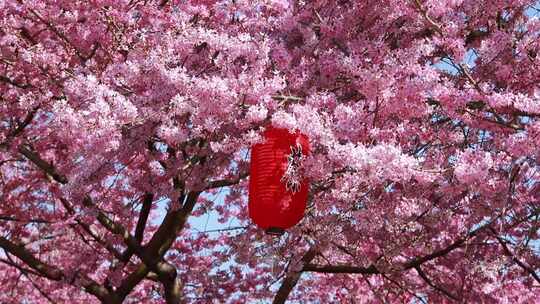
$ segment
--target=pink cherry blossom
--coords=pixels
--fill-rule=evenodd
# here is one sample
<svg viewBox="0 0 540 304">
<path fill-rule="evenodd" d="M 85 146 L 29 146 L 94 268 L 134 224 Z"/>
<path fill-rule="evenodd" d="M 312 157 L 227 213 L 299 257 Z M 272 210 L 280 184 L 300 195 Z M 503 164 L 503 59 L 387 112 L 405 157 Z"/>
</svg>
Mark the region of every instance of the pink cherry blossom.
<svg viewBox="0 0 540 304">
<path fill-rule="evenodd" d="M 540 193 L 540 2 L 532 0 L 492 1 L 431 0 L 335 1 L 118 0 L 66 1 L 0 0 L 0 303 L 319 303 L 536 303 L 540 297 L 539 207 Z M 303 160 L 300 173 L 311 180 L 308 205 L 303 220 L 280 237 L 267 235 L 252 223 L 247 212 L 250 146 L 264 141 L 263 133 L 270 125 L 309 136 L 311 154 Z"/>
</svg>

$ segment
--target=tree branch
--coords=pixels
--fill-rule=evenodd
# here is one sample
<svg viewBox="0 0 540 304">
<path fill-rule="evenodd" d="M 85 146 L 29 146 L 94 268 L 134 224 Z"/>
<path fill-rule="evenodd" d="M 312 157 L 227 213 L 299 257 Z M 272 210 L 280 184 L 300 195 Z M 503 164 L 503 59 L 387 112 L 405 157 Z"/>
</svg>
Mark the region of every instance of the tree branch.
<svg viewBox="0 0 540 304">
<path fill-rule="evenodd" d="M 23 247 L 12 242 L 5 238 L 0 235 L 0 246 L 5 250 L 18 258 L 26 264 L 36 271 L 42 276 L 55 281 L 60 281 L 63 277 L 63 273 L 58 269 L 54 267 L 48 265 L 35 258 L 32 254 Z"/>
<path fill-rule="evenodd" d="M 311 272 L 326 273 L 331 273 L 338 274 L 342 273 L 355 274 L 378 274 L 382 273 L 373 265 L 368 266 L 370 267 L 364 267 L 345 265 L 324 265 L 308 264 L 304 266 L 303 271 Z"/>
<path fill-rule="evenodd" d="M 75 218 L 76 223 L 89 235 L 99 244 L 108 250 L 111 254 L 117 258 L 117 259 L 122 260 L 123 256 L 116 248 L 102 239 L 91 229 L 90 225 L 87 224 L 83 222 L 77 218 L 76 220 Z M 64 198 L 60 198 L 60 200 L 65 209 L 67 210 L 69 214 L 73 215 L 75 212 L 68 202 Z"/>
<path fill-rule="evenodd" d="M 404 264 L 404 269 L 410 269 L 420 265 L 428 261 L 444 256 L 454 250 L 460 247 L 469 239 L 490 226 L 492 222 L 490 222 L 472 231 L 465 236 L 457 240 L 448 246 L 443 249 L 434 252 L 428 255 L 418 258 L 412 260 Z"/>
<path fill-rule="evenodd" d="M 455 301 L 459 301 L 459 298 L 458 298 L 450 293 L 446 290 L 441 287 L 438 286 L 433 283 L 421 268 L 420 265 L 414 267 L 417 272 L 424 281 L 430 286 L 436 290 L 442 293 L 448 297 L 449 298 Z"/>
<path fill-rule="evenodd" d="M 123 284 L 122 294 L 128 292 L 129 287 L 133 285 L 137 280 L 141 280 L 145 278 L 150 270 L 156 273 L 159 281 L 163 284 L 167 303 L 180 303 L 182 294 L 181 283 L 177 277 L 177 273 L 175 267 L 168 263 L 163 261 L 163 257 L 174 241 L 177 235 L 184 227 L 188 217 L 190 215 L 201 192 L 190 192 L 187 196 L 184 204 L 182 208 L 178 210 L 170 210 L 165 217 L 162 223 L 149 242 L 143 248 L 136 240 L 124 227 L 108 218 L 104 213 L 98 210 L 97 219 L 104 227 L 112 233 L 121 236 L 128 247 L 143 261 L 144 265 L 148 270 L 144 268 L 140 265 L 138 270 L 130 275 Z M 93 203 L 90 197 L 86 197 L 83 201 L 84 205 L 89 208 L 95 208 Z"/>
<path fill-rule="evenodd" d="M 112 233 L 121 236 L 127 246 L 132 248 L 136 254 L 143 258 L 143 249 L 131 234 L 123 226 L 108 218 L 102 211 L 97 209 L 94 205 L 91 198 L 87 196 L 83 200 L 83 205 L 88 208 L 96 209 L 97 213 L 97 219 L 99 223 Z"/>
<path fill-rule="evenodd" d="M 7 265 L 15 268 L 21 272 L 25 272 L 33 274 L 37 276 L 41 276 L 43 275 L 31 269 L 24 268 L 23 266 L 19 265 L 10 259 L 0 259 L 0 263 L 1 262 Z M 9 257 L 7 254 L 5 255 Z"/>
<path fill-rule="evenodd" d="M 160 4 L 158 5 L 163 8 L 165 6 L 168 4 L 169 0 L 161 0 Z"/>
<path fill-rule="evenodd" d="M 418 0 L 413 0 L 414 3 L 416 7 L 421 14 L 427 22 L 439 35 L 443 35 L 443 33 L 441 27 L 434 21 L 432 19 L 429 15 L 426 9 L 424 9 L 420 1 Z"/>
<path fill-rule="evenodd" d="M 15 222 L 32 223 L 45 223 L 49 224 L 52 222 L 44 219 L 34 218 L 27 219 L 17 218 L 12 216 L 6 215 L 0 215 L 0 221 L 11 221 Z"/>
<path fill-rule="evenodd" d="M 153 198 L 154 197 L 153 193 L 146 193 L 143 199 L 143 203 L 141 209 L 135 231 L 135 239 L 140 243 L 142 243 L 143 237 L 144 232 L 149 214 L 151 209 Z"/>
<path fill-rule="evenodd" d="M 61 184 L 67 184 L 68 182 L 67 177 L 59 173 L 54 166 L 42 159 L 37 152 L 33 151 L 29 146 L 23 144 L 19 146 L 18 151 L 23 155 L 54 180 Z"/>
<path fill-rule="evenodd" d="M 170 210 L 166 215 L 162 223 L 151 239 L 145 247 L 148 254 L 158 260 L 162 258 L 165 253 L 170 247 L 178 234 L 183 228 L 189 216 L 190 215 L 201 192 L 190 192 L 186 197 L 182 208 L 178 210 Z"/>
<path fill-rule="evenodd" d="M 1 236 L 0 237 L 0 246 L 7 252 L 15 256 L 42 276 L 54 281 L 61 281 L 66 277 L 61 270 L 55 267 L 49 265 L 43 262 L 38 259 L 24 247 L 16 244 L 9 240 Z M 95 296 L 103 302 L 106 303 L 117 303 L 110 295 L 106 289 L 91 279 L 84 275 L 78 274 L 81 284 L 87 292 Z"/>
<path fill-rule="evenodd" d="M 492 221 L 472 231 L 465 236 L 457 240 L 448 246 L 442 249 L 421 257 L 415 258 L 403 264 L 401 270 L 407 270 L 418 267 L 423 264 L 434 259 L 444 256 L 454 250 L 461 247 L 467 240 L 476 235 L 491 225 Z M 303 271 L 324 273 L 345 274 L 384 274 L 373 264 L 367 267 L 347 265 L 324 265 L 306 264 L 303 269 Z"/>
<path fill-rule="evenodd" d="M 163 222 L 148 244 L 143 248 L 140 244 L 151 204 L 151 199 L 148 195 L 146 204 L 141 211 L 141 217 L 137 224 L 136 231 L 137 238 L 132 236 L 123 226 L 110 219 L 101 211 L 97 209 L 97 220 L 108 230 L 112 233 L 121 236 L 128 248 L 125 255 L 120 256 L 121 260 L 125 260 L 128 255 L 130 257 L 134 253 L 142 259 L 144 265 L 139 265 L 139 269 L 129 275 L 123 283 L 121 291 L 114 296 L 126 296 L 135 283 L 143 279 L 147 276 L 149 270 L 153 271 L 157 274 L 159 281 L 163 283 L 165 290 L 167 303 L 179 303 L 181 299 L 181 284 L 177 276 L 176 270 L 173 266 L 166 262 L 162 261 L 163 257 L 174 241 L 177 235 L 183 228 L 196 203 L 197 199 L 201 192 L 197 191 L 188 194 L 182 208 L 178 210 L 172 210 L 167 213 Z M 64 184 L 68 182 L 67 178 L 57 172 L 55 167 L 43 160 L 40 156 L 25 145 L 21 145 L 18 151 L 26 157 L 55 180 L 60 183 Z M 89 208 L 95 208 L 90 196 L 83 199 L 83 205 Z M 89 228 L 81 225 L 85 231 L 98 240 Z M 104 244 L 104 245 L 110 252 L 112 247 Z M 74 209 L 66 207 L 68 211 Z"/>
<path fill-rule="evenodd" d="M 297 102 L 304 101 L 304 98 L 290 95 L 275 95 L 271 96 L 273 100 L 283 101 L 285 102 L 290 100 L 291 101 L 295 101 Z"/>
<path fill-rule="evenodd" d="M 226 187 L 238 184 L 241 180 L 249 176 L 249 172 L 241 172 L 238 177 L 233 179 L 227 179 L 214 181 L 210 182 L 206 188 L 204 189 L 207 190 L 217 188 Z"/>
<path fill-rule="evenodd" d="M 5 147 L 9 146 L 10 143 L 13 138 L 16 137 L 22 133 L 27 126 L 31 123 L 40 107 L 36 106 L 26 115 L 22 122 L 19 122 L 16 127 L 12 131 L 7 134 L 6 139 L 3 143 L 0 143 L 0 147 Z"/>
<path fill-rule="evenodd" d="M 281 304 L 285 303 L 290 294 L 298 282 L 300 278 L 303 271 L 305 270 L 306 264 L 310 263 L 315 257 L 317 253 L 316 247 L 311 247 L 304 255 L 300 262 L 305 266 L 299 271 L 293 271 L 288 274 L 283 280 L 281 285 L 274 298 L 273 304 Z"/>
<path fill-rule="evenodd" d="M 139 282 L 146 278 L 149 272 L 148 268 L 143 262 L 137 267 L 138 268 L 125 278 L 117 289 L 116 293 L 121 300 L 126 299 L 125 298 L 133 289 Z"/>
<path fill-rule="evenodd" d="M 116 291 L 117 295 L 123 300 L 133 289 L 139 282 L 146 278 L 150 270 L 144 263 L 140 263 L 137 267 L 137 269 L 127 276 Z M 138 242 L 139 246 L 142 242 L 146 223 L 150 212 L 153 199 L 153 193 L 146 193 L 143 199 L 143 204 L 140 213 L 138 221 L 136 226 L 134 239 Z M 125 252 L 121 255 L 120 260 L 127 264 L 129 263 L 131 256 L 135 253 L 135 249 L 129 245 Z"/>
<path fill-rule="evenodd" d="M 163 257 L 173 243 L 179 233 L 184 227 L 186 222 L 194 207 L 201 192 L 200 191 L 189 192 L 186 197 L 182 208 L 178 210 L 170 210 L 166 215 L 162 223 L 151 239 L 145 247 L 142 258 L 144 263 L 153 271 L 157 274 L 158 280 L 162 283 L 165 290 L 165 299 L 168 304 L 177 304 L 181 302 L 182 298 L 182 284 L 177 276 L 177 272 L 175 267 L 168 263 L 163 261 Z"/>
<path fill-rule="evenodd" d="M 26 89 L 30 87 L 30 85 L 28 84 L 22 84 L 15 81 L 5 76 L 1 75 L 0 76 L 0 81 L 11 85 L 17 87 L 21 89 Z"/>
<path fill-rule="evenodd" d="M 136 226 L 134 239 L 136 240 L 139 245 L 141 245 L 143 240 L 144 232 L 149 214 L 150 212 L 153 199 L 153 193 L 146 193 L 144 197 L 138 221 Z M 130 259 L 134 252 L 134 248 L 128 247 L 122 256 L 121 260 L 127 263 Z"/>
<path fill-rule="evenodd" d="M 29 271 L 23 267 L 19 267 L 12 259 L 9 254 L 5 253 L 9 261 L 23 274 L 37 291 L 50 303 L 54 304 L 55 302 L 52 298 L 39 287 L 38 284 L 33 281 L 29 274 L 33 274 L 39 276 L 39 274 L 38 274 L 33 271 Z"/>
<path fill-rule="evenodd" d="M 36 11 L 32 9 L 28 10 L 41 22 L 51 31 L 58 37 L 68 46 L 72 48 L 81 61 L 85 62 L 92 57 L 99 46 L 99 44 L 95 43 L 92 50 L 91 50 L 90 54 L 86 56 L 82 54 L 82 53 L 69 39 L 64 33 L 57 28 L 50 22 L 46 20 Z"/>
<path fill-rule="evenodd" d="M 504 251 L 506 256 L 511 257 L 514 262 L 526 272 L 532 276 L 539 284 L 540 282 L 540 278 L 534 269 L 524 263 L 515 256 L 509 248 L 504 240 L 496 233 L 495 229 L 494 229 L 490 227 L 490 231 L 492 232 L 494 236 L 502 247 Z"/>
</svg>

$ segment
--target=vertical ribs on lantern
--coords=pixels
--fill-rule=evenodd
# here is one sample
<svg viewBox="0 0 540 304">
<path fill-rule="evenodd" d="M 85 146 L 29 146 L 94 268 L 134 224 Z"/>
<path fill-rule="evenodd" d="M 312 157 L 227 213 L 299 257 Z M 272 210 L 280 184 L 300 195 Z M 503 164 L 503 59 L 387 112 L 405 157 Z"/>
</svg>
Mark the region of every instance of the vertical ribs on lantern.
<svg viewBox="0 0 540 304">
<path fill-rule="evenodd" d="M 249 215 L 253 222 L 270 234 L 281 234 L 287 229 L 298 223 L 303 217 L 307 202 L 309 186 L 309 180 L 303 177 L 300 171 L 301 161 L 310 153 L 309 142 L 307 136 L 297 131 L 293 133 L 286 129 L 270 127 L 263 133 L 264 141 L 253 146 L 251 152 L 249 191 L 249 201 L 248 205 Z"/>
</svg>

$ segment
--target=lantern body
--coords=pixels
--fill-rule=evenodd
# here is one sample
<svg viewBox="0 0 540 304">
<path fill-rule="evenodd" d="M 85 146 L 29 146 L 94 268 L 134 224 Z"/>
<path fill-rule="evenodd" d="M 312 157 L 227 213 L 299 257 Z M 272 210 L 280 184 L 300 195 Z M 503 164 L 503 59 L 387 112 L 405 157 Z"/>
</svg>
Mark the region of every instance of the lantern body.
<svg viewBox="0 0 540 304">
<path fill-rule="evenodd" d="M 300 133 L 292 134 L 286 129 L 280 129 L 271 127 L 264 132 L 264 142 L 253 146 L 251 152 L 249 191 L 249 215 L 255 224 L 269 232 L 279 232 L 296 225 L 302 218 L 307 204 L 309 181 L 297 174 L 296 170 L 302 157 L 309 154 L 309 145 L 308 138 Z"/>
</svg>

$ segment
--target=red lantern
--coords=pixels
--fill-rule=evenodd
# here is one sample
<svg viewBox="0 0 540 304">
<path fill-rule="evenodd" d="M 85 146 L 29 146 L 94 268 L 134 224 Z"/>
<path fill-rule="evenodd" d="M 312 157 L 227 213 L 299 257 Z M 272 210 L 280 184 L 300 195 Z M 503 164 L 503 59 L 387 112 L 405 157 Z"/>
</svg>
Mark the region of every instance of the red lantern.
<svg viewBox="0 0 540 304">
<path fill-rule="evenodd" d="M 251 152 L 249 191 L 249 215 L 254 222 L 269 233 L 280 234 L 286 229 L 292 227 L 302 219 L 307 204 L 309 181 L 300 175 L 299 166 L 303 158 L 309 154 L 309 144 L 307 136 L 299 133 L 291 133 L 286 129 L 269 127 L 263 134 L 264 142 L 253 146 Z"/>
</svg>

